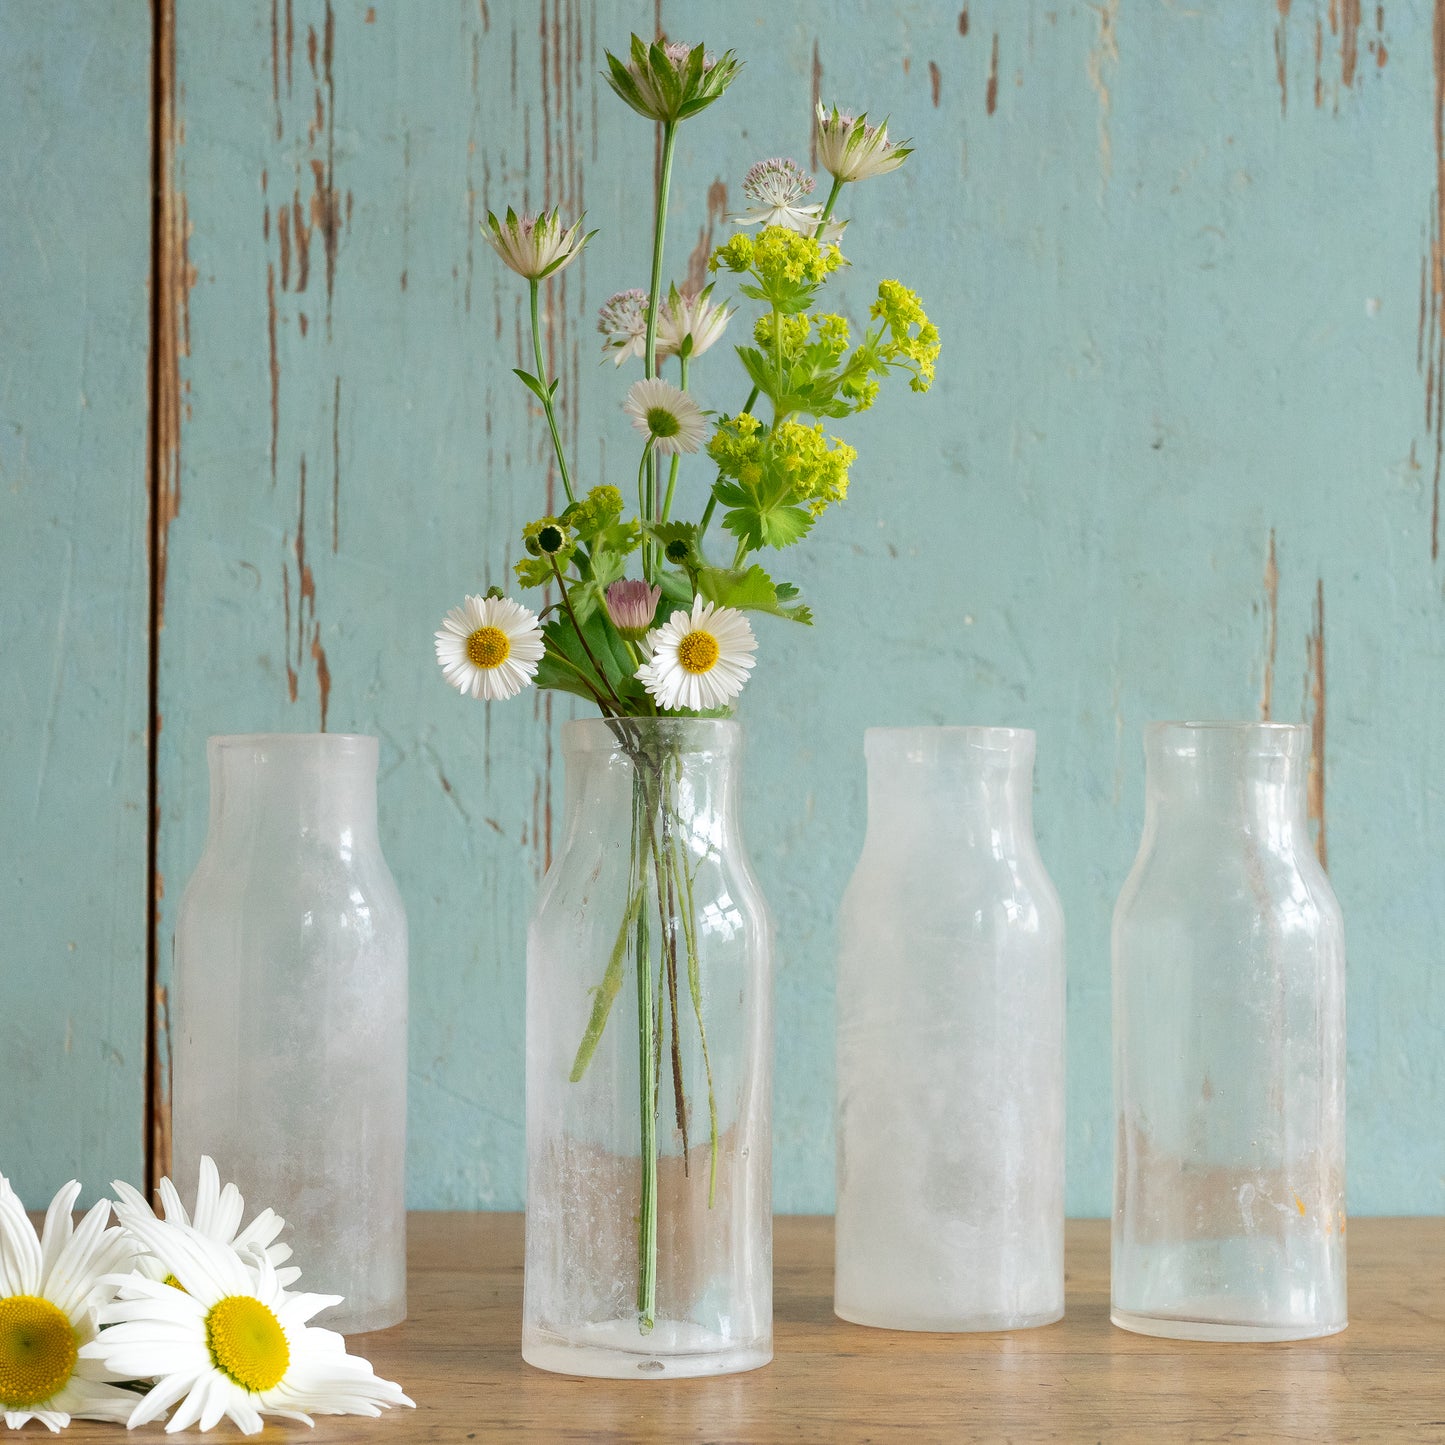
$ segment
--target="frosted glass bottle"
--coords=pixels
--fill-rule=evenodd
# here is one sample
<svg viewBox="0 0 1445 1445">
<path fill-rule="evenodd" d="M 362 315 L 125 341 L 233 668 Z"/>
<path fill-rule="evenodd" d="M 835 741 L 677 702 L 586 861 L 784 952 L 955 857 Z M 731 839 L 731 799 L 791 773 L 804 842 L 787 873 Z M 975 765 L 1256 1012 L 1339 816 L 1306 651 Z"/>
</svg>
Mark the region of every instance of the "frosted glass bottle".
<svg viewBox="0 0 1445 1445">
<path fill-rule="evenodd" d="M 846 1321 L 888 1328 L 942 1331 L 1003 1330 L 1045 1325 L 1064 1311 L 1064 926 L 1061 906 L 1036 847 L 1031 816 L 1033 732 L 1003 728 L 922 727 L 867 730 L 868 824 L 864 848 L 842 904 L 837 992 L 837 1178 L 835 1310 Z"/>
<path fill-rule="evenodd" d="M 772 1057 L 772 925 L 745 850 L 736 810 L 741 728 L 736 721 L 692 717 L 569 721 L 562 732 L 568 802 L 565 841 L 544 881 L 530 923 L 527 958 L 527 1205 L 522 1354 L 531 1365 L 560 1373 L 641 1381 L 738 1372 L 766 1365 L 772 1356 L 771 1111 Z"/>
<path fill-rule="evenodd" d="M 1344 950 L 1341 914 L 1307 833 L 1305 785 L 1310 739 L 1305 727 L 1262 723 L 1160 723 L 1146 729 L 1147 797 L 1141 850 L 1117 903 L 1113 926 L 1114 1078 L 1117 1123 L 1112 1265 L 1112 1321 L 1140 1333 L 1196 1340 L 1286 1340 L 1330 1334 L 1346 1327 L 1344 1159 Z"/>
<path fill-rule="evenodd" d="M 175 938 L 175 1010 L 172 1042 L 174 1170 L 184 1199 L 193 1191 L 200 1156 L 206 1152 L 245 1195 L 249 1213 L 269 1206 L 286 1219 L 302 1290 L 344 1295 L 345 1303 L 315 1321 L 345 1334 L 380 1328 L 405 1318 L 405 1146 L 407 1022 L 407 927 L 403 905 L 380 848 L 376 817 L 377 739 L 363 736 L 278 734 L 210 738 L 211 805 L 205 849 L 180 905 Z"/>
</svg>

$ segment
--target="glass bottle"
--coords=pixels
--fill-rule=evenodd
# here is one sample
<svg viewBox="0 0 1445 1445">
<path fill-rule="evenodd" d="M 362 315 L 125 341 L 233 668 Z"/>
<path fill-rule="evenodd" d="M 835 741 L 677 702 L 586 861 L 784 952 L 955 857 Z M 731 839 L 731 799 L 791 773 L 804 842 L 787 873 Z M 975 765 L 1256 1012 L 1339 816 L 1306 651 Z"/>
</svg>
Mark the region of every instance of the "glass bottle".
<svg viewBox="0 0 1445 1445">
<path fill-rule="evenodd" d="M 541 888 L 529 931 L 527 966 L 527 1196 L 523 1355 L 535 1367 L 576 1375 L 642 1379 L 725 1373 L 755 1368 L 771 1359 L 771 924 L 746 855 L 736 816 L 740 725 L 729 720 L 646 718 L 570 722 L 562 729 L 568 797 L 566 840 Z"/>
<path fill-rule="evenodd" d="M 1269 723 L 1159 723 L 1146 728 L 1147 798 L 1141 849 L 1117 904 L 1113 925 L 1114 1079 L 1117 1126 L 1112 1266 L 1112 1321 L 1140 1333 L 1199 1340 L 1285 1340 L 1330 1334 L 1346 1327 L 1344 1126 L 1345 1120 L 1344 942 L 1340 910 L 1310 841 L 1306 816 L 1307 727 Z"/>
<path fill-rule="evenodd" d="M 344 1295 L 344 1302 L 316 1322 L 347 1334 L 380 1328 L 405 1318 L 405 1150 L 407 1025 L 407 925 L 403 905 L 379 845 L 376 807 L 377 739 L 368 736 L 275 734 L 210 738 L 211 809 L 205 848 L 180 905 L 175 936 L 175 1019 L 172 1039 L 174 1178 L 187 1198 L 203 1153 L 214 1157 L 222 1179 L 236 1182 L 252 1213 L 268 1206 L 285 1218 L 303 1290 Z"/>
<path fill-rule="evenodd" d="M 835 1310 L 846 1321 L 888 1328 L 943 1331 L 1005 1330 L 1048 1324 L 1064 1313 L 1064 927 L 1061 905 L 1036 847 L 1031 812 L 1034 733 L 1007 728 L 920 727 L 867 730 L 868 824 L 864 848 L 842 903 L 837 991 L 837 1180 Z"/>
</svg>

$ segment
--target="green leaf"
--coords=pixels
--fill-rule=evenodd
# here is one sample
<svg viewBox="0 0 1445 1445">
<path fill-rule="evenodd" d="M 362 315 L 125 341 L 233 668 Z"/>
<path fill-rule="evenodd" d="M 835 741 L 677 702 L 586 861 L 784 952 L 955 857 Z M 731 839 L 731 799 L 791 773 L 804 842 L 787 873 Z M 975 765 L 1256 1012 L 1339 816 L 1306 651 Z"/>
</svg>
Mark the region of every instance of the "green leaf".
<svg viewBox="0 0 1445 1445">
<path fill-rule="evenodd" d="M 750 380 L 762 394 L 772 398 L 778 390 L 778 378 L 772 365 L 762 352 L 754 348 L 738 346 L 736 351 Z"/>
<path fill-rule="evenodd" d="M 535 681 L 539 687 L 555 688 L 594 700 L 593 691 L 608 697 L 608 689 L 598 680 L 596 671 L 580 641 L 569 614 L 563 612 L 555 615 L 543 628 L 547 650 L 539 666 Z M 635 667 L 625 645 L 612 626 L 603 607 L 595 606 L 588 616 L 581 618 L 582 633 L 592 654 L 614 692 L 626 702 L 641 702 L 646 695 L 635 677 Z M 579 671 L 592 685 L 592 691 L 578 675 Z M 554 653 L 567 660 L 561 662 Z"/>
<path fill-rule="evenodd" d="M 550 399 L 550 392 L 544 389 L 543 385 L 536 377 L 521 369 L 514 368 L 514 373 L 541 403 L 546 405 Z"/>
<path fill-rule="evenodd" d="M 628 937 L 642 903 L 643 890 L 639 887 L 630 897 L 602 982 L 594 991 L 593 1008 L 583 1037 L 579 1045 L 569 1077 L 571 1083 L 581 1082 L 600 1040 L 613 1004 L 621 988 Z"/>
<path fill-rule="evenodd" d="M 688 575 L 682 572 L 669 569 L 662 569 L 657 576 L 657 584 L 661 587 L 662 602 L 671 603 L 685 610 L 690 609 L 694 598 L 693 585 Z M 664 620 L 661 616 L 663 609 L 659 604 L 659 619 Z"/>
<path fill-rule="evenodd" d="M 761 528 L 764 541 L 767 545 L 777 548 L 786 547 L 800 540 L 812 527 L 814 518 L 805 508 L 794 506 L 778 506 L 761 513 Z"/>
<path fill-rule="evenodd" d="M 755 564 L 745 569 L 702 568 L 698 574 L 698 589 L 700 594 L 717 605 L 770 614 L 811 625 L 811 611 L 797 601 L 798 589 L 791 584 L 774 582 L 760 565 Z"/>
</svg>

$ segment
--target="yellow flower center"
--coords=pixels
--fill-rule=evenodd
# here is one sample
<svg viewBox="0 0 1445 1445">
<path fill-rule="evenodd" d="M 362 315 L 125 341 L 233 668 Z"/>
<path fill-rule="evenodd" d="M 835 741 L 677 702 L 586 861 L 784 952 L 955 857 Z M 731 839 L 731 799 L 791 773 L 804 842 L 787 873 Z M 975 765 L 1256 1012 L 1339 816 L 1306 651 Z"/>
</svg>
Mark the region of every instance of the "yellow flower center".
<svg viewBox="0 0 1445 1445">
<path fill-rule="evenodd" d="M 679 663 L 685 671 L 694 674 L 706 673 L 716 664 L 719 654 L 719 646 L 715 637 L 707 632 L 698 630 L 687 633 L 678 644 L 677 655 Z"/>
<path fill-rule="evenodd" d="M 17 1295 L 0 1300 L 0 1407 L 14 1410 L 27 1409 L 42 1405 L 60 1391 L 70 1379 L 78 1358 L 78 1341 L 66 1315 L 50 1301 L 35 1296 Z"/>
<path fill-rule="evenodd" d="M 247 1295 L 223 1297 L 209 1312 L 206 1319 L 207 1342 L 215 1366 L 231 1380 L 250 1392 L 259 1393 L 273 1389 L 284 1378 L 290 1362 L 289 1345 L 276 1315 L 258 1299 Z"/>
<path fill-rule="evenodd" d="M 509 638 L 503 630 L 495 626 L 484 626 L 473 631 L 467 639 L 466 646 L 467 656 L 472 665 L 481 669 L 495 669 L 508 659 L 511 649 Z"/>
<path fill-rule="evenodd" d="M 162 1280 L 163 1283 L 182 1292 L 186 1292 L 179 1280 L 173 1273 L 168 1273 Z"/>
</svg>

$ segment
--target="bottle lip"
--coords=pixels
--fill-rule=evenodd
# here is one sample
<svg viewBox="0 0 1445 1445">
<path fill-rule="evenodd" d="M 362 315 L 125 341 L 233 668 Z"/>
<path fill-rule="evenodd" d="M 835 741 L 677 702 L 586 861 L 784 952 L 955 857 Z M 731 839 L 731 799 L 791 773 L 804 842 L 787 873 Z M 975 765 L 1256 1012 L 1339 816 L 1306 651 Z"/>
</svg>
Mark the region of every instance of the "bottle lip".
<svg viewBox="0 0 1445 1445">
<path fill-rule="evenodd" d="M 233 735 L 213 735 L 207 739 L 207 750 L 212 757 L 221 758 L 249 753 L 267 761 L 310 760 L 320 756 L 334 762 L 349 760 L 376 761 L 379 746 L 378 739 L 371 735 L 335 733 L 252 733 Z"/>
<path fill-rule="evenodd" d="M 1147 723 L 1144 728 L 1146 749 L 1192 756 L 1208 752 L 1217 753 L 1286 756 L 1308 749 L 1311 732 L 1309 725 L 1266 721 L 1222 720 L 1180 720 Z"/>
<path fill-rule="evenodd" d="M 947 756 L 972 753 L 1014 759 L 1033 752 L 1036 742 L 1036 733 L 1030 729 L 995 726 L 965 725 L 916 725 L 909 726 L 871 727 L 864 731 L 864 750 L 867 757 L 893 756 L 908 761 L 924 762 Z"/>
<path fill-rule="evenodd" d="M 569 721 L 563 724 L 561 735 L 564 754 L 625 752 L 621 729 L 628 729 L 643 742 L 666 746 L 675 751 L 686 753 L 720 751 L 736 747 L 741 741 L 743 729 L 741 723 L 731 718 L 666 717 L 634 717 L 617 719 L 589 718 Z"/>
</svg>

